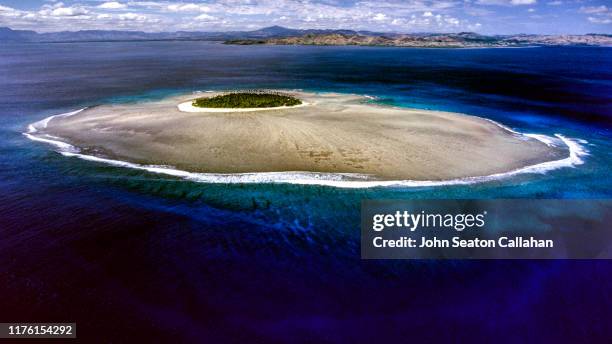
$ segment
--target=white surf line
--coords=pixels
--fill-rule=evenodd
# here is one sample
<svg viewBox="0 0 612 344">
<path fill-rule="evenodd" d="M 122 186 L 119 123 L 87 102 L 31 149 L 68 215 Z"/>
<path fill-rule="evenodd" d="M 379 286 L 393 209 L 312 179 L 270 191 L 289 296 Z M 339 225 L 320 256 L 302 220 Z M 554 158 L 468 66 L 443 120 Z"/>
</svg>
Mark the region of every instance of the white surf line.
<svg viewBox="0 0 612 344">
<path fill-rule="evenodd" d="M 39 130 L 47 128 L 49 122 L 53 119 L 59 117 L 67 117 L 75 115 L 86 109 L 86 108 L 66 113 L 55 115 L 48 117 L 40 121 L 28 125 L 28 131 L 22 134 L 31 140 L 46 143 L 55 146 L 62 150 L 67 151 L 78 152 L 77 148 L 67 143 L 57 140 L 57 137 L 45 135 L 49 138 L 46 138 L 35 135 Z"/>
<path fill-rule="evenodd" d="M 71 116 L 85 110 L 81 109 L 76 111 L 49 117 L 28 126 L 28 132 L 23 134 L 29 139 L 50 144 L 59 148 L 58 152 L 64 156 L 75 157 L 89 161 L 102 163 L 118 167 L 124 167 L 177 177 L 195 182 L 214 183 L 282 183 L 291 184 L 329 186 L 343 188 L 400 187 L 428 187 L 454 185 L 465 185 L 498 180 L 521 174 L 543 174 L 549 171 L 567 167 L 573 167 L 584 163 L 582 157 L 589 154 L 579 142 L 584 141 L 571 139 L 559 134 L 555 134 L 557 139 L 568 147 L 569 154 L 567 158 L 541 163 L 506 172 L 488 175 L 437 181 L 393 180 L 389 181 L 369 180 L 372 176 L 364 174 L 350 173 L 326 173 L 297 171 L 293 172 L 264 172 L 223 174 L 217 173 L 202 173 L 190 172 L 173 168 L 168 166 L 144 165 L 123 161 L 98 157 L 81 153 L 77 147 L 61 141 L 35 135 L 39 128 L 46 128 L 49 122 L 54 118 Z M 501 127 L 518 135 L 529 136 L 552 145 L 555 138 L 539 134 L 521 134 L 496 122 L 492 121 Z"/>
<path fill-rule="evenodd" d="M 490 119 L 479 117 L 494 124 L 503 129 L 509 132 L 518 136 L 532 138 L 537 140 L 545 144 L 550 147 L 556 147 L 554 138 L 546 135 L 541 134 L 527 133 L 521 133 L 514 130 L 513 129 L 502 124 L 494 121 Z M 578 142 L 585 143 L 589 143 L 585 140 L 579 139 Z M 556 137 L 560 134 L 555 134 Z M 584 153 L 587 154 L 586 150 Z"/>
<path fill-rule="evenodd" d="M 28 125 L 28 129 L 27 133 L 32 134 L 37 133 L 39 128 L 43 129 L 47 128 L 49 122 L 53 119 L 59 117 L 69 117 L 77 114 L 81 112 L 87 108 L 83 108 L 78 110 L 61 114 L 55 115 L 53 115 L 42 120 Z"/>
<path fill-rule="evenodd" d="M 310 105 L 310 103 L 304 102 L 300 104 L 292 106 L 283 106 L 263 108 L 209 108 L 197 107 L 193 106 L 193 100 L 181 103 L 177 107 L 179 111 L 191 113 L 226 113 L 243 112 L 266 111 L 285 109 L 289 109 L 301 107 Z"/>
</svg>

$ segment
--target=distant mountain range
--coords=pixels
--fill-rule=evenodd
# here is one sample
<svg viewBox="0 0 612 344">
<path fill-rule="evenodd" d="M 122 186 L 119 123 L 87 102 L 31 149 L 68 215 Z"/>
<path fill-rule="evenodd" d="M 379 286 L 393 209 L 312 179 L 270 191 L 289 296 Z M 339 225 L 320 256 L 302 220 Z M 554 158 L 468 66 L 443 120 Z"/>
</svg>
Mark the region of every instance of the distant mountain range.
<svg viewBox="0 0 612 344">
<path fill-rule="evenodd" d="M 307 45 L 358 45 L 381 46 L 424 47 L 493 47 L 539 45 L 543 46 L 568 45 L 612 46 L 612 35 L 600 34 L 574 35 L 503 35 L 487 36 L 470 32 L 441 34 L 437 33 L 418 33 L 412 34 L 390 33 L 381 33 L 366 31 L 342 30 L 294 29 L 277 26 L 273 26 L 250 31 L 208 32 L 190 31 L 164 32 L 151 33 L 138 31 L 93 30 L 70 31 L 39 33 L 29 30 L 15 30 L 5 27 L 0 29 L 0 42 L 66 42 L 111 41 L 188 40 L 222 41 L 228 44 L 236 44 Z"/>
</svg>

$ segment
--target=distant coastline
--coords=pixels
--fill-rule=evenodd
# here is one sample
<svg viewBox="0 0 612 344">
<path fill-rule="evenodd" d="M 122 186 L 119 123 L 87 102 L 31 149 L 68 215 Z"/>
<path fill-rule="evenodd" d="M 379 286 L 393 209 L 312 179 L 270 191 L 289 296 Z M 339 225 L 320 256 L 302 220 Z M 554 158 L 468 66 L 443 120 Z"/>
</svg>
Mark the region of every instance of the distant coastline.
<svg viewBox="0 0 612 344">
<path fill-rule="evenodd" d="M 470 32 L 438 34 L 396 34 L 386 35 L 332 33 L 316 34 L 308 34 L 300 36 L 277 38 L 228 40 L 224 44 L 249 45 L 303 45 L 326 46 L 381 46 L 427 48 L 485 48 L 498 47 L 502 48 L 515 47 L 560 46 L 612 46 L 612 36 L 595 34 L 581 35 L 525 35 L 503 36 L 485 36 Z"/>
<path fill-rule="evenodd" d="M 543 35 L 527 34 L 505 35 L 484 35 L 472 32 L 448 33 L 403 33 L 324 29 L 293 29 L 276 26 L 250 31 L 202 32 L 198 31 L 156 32 L 105 30 L 88 30 L 39 33 L 31 30 L 16 30 L 6 27 L 0 27 L 0 42 L 27 43 L 111 42 L 162 41 L 210 41 L 241 45 L 323 45 L 390 46 L 403 47 L 462 48 L 509 47 L 544 46 L 612 46 L 612 35 L 594 33 L 582 35 Z"/>
</svg>

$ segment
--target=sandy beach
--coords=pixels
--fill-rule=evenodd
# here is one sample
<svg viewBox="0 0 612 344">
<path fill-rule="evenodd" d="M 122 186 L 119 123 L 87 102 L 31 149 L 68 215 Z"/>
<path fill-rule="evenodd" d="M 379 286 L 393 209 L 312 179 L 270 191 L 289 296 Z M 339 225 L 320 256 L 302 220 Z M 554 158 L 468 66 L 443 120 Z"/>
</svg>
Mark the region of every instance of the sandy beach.
<svg viewBox="0 0 612 344">
<path fill-rule="evenodd" d="M 80 148 L 84 153 L 143 164 L 165 165 L 192 172 L 227 173 L 298 171 L 366 174 L 377 180 L 443 180 L 501 173 L 536 164 L 567 157 L 567 149 L 550 146 L 534 138 L 511 132 L 490 121 L 477 117 L 453 113 L 389 107 L 369 103 L 365 97 L 356 95 L 291 92 L 308 105 L 262 111 L 222 112 L 187 112 L 179 110 L 178 105 L 204 95 L 213 97 L 214 93 L 173 97 L 153 102 L 94 106 L 70 117 L 60 117 L 52 119 L 40 134 L 52 135 Z"/>
</svg>

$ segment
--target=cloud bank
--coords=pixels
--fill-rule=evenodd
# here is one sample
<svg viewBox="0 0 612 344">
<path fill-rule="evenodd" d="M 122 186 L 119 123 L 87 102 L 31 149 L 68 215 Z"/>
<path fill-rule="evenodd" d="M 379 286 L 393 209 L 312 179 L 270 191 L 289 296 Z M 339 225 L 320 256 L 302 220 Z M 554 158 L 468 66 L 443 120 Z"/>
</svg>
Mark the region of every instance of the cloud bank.
<svg viewBox="0 0 612 344">
<path fill-rule="evenodd" d="M 511 0 L 381 0 L 264 0 L 146 1 L 119 0 L 115 1 L 91 0 L 68 0 L 62 1 L 46 0 L 24 7 L 14 0 L 10 3 L 0 4 L 0 26 L 41 31 L 100 29 L 155 31 L 176 31 L 180 30 L 201 31 L 250 30 L 273 25 L 278 25 L 296 28 L 318 28 L 405 32 L 448 32 L 471 31 L 486 33 L 562 33 L 611 32 L 612 12 L 605 3 L 586 0 L 577 1 Z"/>
</svg>

